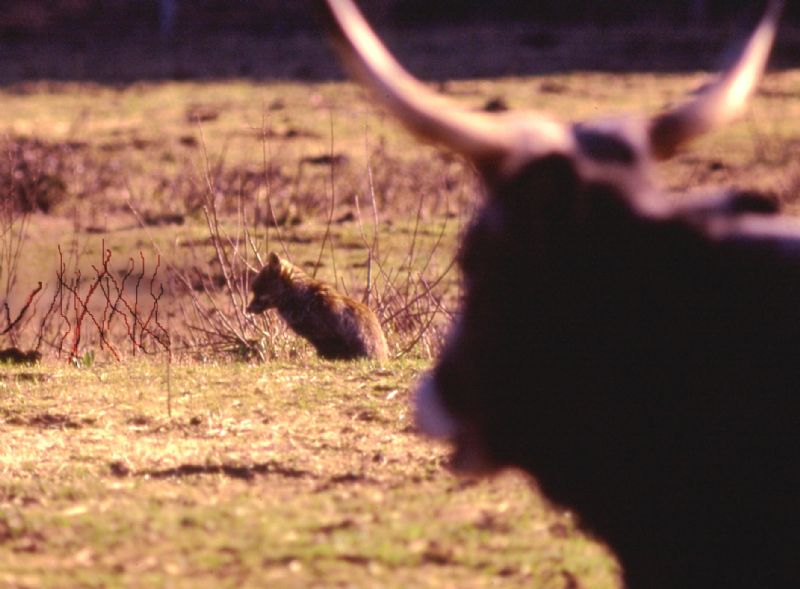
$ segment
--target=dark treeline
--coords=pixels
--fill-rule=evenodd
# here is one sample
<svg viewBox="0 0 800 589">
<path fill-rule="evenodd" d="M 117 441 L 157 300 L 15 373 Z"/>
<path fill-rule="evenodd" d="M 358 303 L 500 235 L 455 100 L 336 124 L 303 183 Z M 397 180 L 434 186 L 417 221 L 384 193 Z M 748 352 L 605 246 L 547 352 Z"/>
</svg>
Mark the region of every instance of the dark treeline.
<svg viewBox="0 0 800 589">
<path fill-rule="evenodd" d="M 713 24 L 722 24 L 758 13 L 764 6 L 765 2 L 749 0 L 520 0 L 494 0 L 490 2 L 483 0 L 396 0 L 389 12 L 397 21 L 428 22 L 435 21 L 485 19 L 497 20 L 516 19 L 527 19 L 563 23 L 585 23 L 614 24 L 658 20 L 685 23 L 703 21 Z M 786 12 L 786 18 L 796 21 L 800 20 L 800 6 L 790 2 Z"/>
<path fill-rule="evenodd" d="M 233 29 L 257 34 L 298 30 L 315 26 L 313 0 L 0 0 L 0 42 L 60 34 L 73 35 L 88 31 L 98 34 L 118 35 L 125 32 L 134 33 L 144 29 L 159 30 L 165 34 L 179 31 L 185 33 Z M 360 6 L 377 25 L 417 25 L 530 19 L 538 22 L 616 24 L 635 22 L 655 22 L 724 24 L 754 17 L 763 5 L 762 1 L 742 0 L 374 0 L 361 0 Z M 787 2 L 786 21 L 800 22 L 800 2 Z"/>
</svg>

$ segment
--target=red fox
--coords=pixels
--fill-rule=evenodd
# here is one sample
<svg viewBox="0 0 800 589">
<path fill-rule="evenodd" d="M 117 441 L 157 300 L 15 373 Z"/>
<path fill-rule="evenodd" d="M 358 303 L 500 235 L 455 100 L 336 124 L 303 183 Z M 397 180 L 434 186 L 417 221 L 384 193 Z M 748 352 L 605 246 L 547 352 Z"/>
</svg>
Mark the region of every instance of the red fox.
<svg viewBox="0 0 800 589">
<path fill-rule="evenodd" d="M 345 359 L 368 358 L 382 360 L 388 358 L 388 347 L 378 319 L 368 306 L 336 291 L 334 287 L 309 276 L 301 269 L 271 252 L 267 264 L 256 276 L 251 285 L 253 296 L 247 308 L 247 313 L 260 313 L 271 308 L 277 308 L 279 314 L 296 333 L 310 342 L 321 357 L 328 359 Z"/>
</svg>

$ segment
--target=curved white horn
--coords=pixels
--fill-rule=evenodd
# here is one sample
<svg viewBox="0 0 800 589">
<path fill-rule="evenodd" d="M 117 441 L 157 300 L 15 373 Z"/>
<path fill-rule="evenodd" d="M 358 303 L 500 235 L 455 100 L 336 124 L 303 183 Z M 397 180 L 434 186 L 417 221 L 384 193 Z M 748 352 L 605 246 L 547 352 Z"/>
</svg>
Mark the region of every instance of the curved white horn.
<svg viewBox="0 0 800 589">
<path fill-rule="evenodd" d="M 478 162 L 493 161 L 504 158 L 518 148 L 522 134 L 527 146 L 541 141 L 540 150 L 562 142 L 559 136 L 563 128 L 550 121 L 542 120 L 542 132 L 537 131 L 538 118 L 532 116 L 522 128 L 487 113 L 471 112 L 432 91 L 402 68 L 377 37 L 351 0 L 325 0 L 326 14 L 336 33 L 337 43 L 344 62 L 358 79 L 373 90 L 376 96 L 411 130 L 426 139 L 440 143 Z"/>
<path fill-rule="evenodd" d="M 651 122 L 649 132 L 651 151 L 656 158 L 663 159 L 671 157 L 680 145 L 690 140 L 725 124 L 742 113 L 764 70 L 773 44 L 777 26 L 784 4 L 783 0 L 769 0 L 766 12 L 759 25 L 748 41 L 736 64 L 709 86 L 700 90 L 697 96 L 678 107 L 654 117 Z"/>
</svg>

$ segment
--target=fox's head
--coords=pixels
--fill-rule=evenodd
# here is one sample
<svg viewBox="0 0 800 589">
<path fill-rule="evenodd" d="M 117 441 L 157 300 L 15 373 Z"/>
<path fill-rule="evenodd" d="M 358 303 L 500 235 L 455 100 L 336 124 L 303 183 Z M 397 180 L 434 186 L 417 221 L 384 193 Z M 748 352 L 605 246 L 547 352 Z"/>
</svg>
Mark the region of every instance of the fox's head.
<svg viewBox="0 0 800 589">
<path fill-rule="evenodd" d="M 286 293 L 288 288 L 286 281 L 288 263 L 283 261 L 276 253 L 271 252 L 268 257 L 268 262 L 254 278 L 251 286 L 252 298 L 246 309 L 247 313 L 260 313 L 277 306 Z"/>
</svg>

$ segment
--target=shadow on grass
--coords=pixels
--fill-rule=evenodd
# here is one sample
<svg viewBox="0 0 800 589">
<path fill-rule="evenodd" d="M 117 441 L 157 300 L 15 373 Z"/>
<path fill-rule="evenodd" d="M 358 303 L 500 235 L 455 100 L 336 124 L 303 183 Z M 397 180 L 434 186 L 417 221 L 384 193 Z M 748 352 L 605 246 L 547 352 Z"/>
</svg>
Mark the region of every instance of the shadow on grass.
<svg viewBox="0 0 800 589">
<path fill-rule="evenodd" d="M 132 469 L 122 461 L 109 462 L 109 469 L 112 476 L 123 478 L 132 477 L 159 480 L 176 479 L 187 477 L 210 475 L 222 475 L 229 478 L 246 481 L 252 481 L 260 477 L 277 476 L 292 479 L 317 479 L 318 475 L 310 471 L 286 466 L 274 461 L 244 465 L 238 464 L 229 464 L 208 465 L 192 463 L 185 463 L 174 467 L 162 469 L 146 469 L 138 470 Z M 379 480 L 357 473 L 347 473 L 328 477 L 316 487 L 316 492 L 323 492 L 339 485 L 362 484 L 373 485 L 380 484 Z"/>
<path fill-rule="evenodd" d="M 116 461 L 109 464 L 111 475 L 118 477 L 142 477 L 160 480 L 203 475 L 223 475 L 230 478 L 248 481 L 253 480 L 260 476 L 276 475 L 288 478 L 305 478 L 313 476 L 311 472 L 284 466 L 274 461 L 249 465 L 222 464 L 218 465 L 205 465 L 188 463 L 165 469 L 155 469 L 131 470 L 127 465 L 120 461 Z"/>
<path fill-rule="evenodd" d="M 26 418 L 15 416 L 11 417 L 4 422 L 9 425 L 25 426 L 43 429 L 80 429 L 87 426 L 94 426 L 96 422 L 95 418 L 74 418 L 68 415 L 56 413 L 49 413 L 45 412 Z"/>
</svg>

